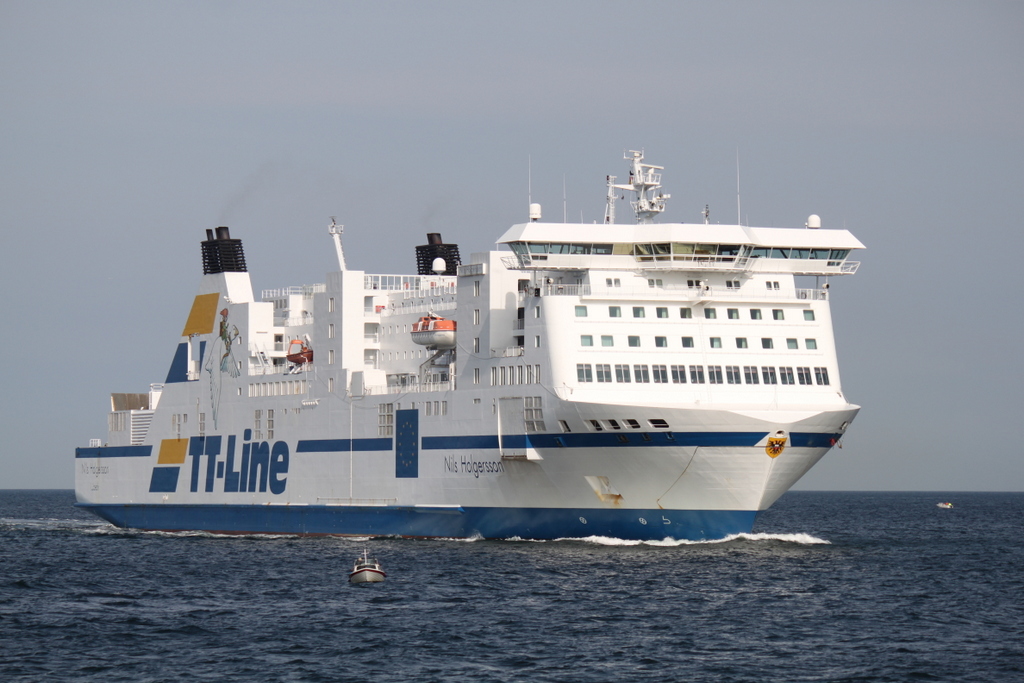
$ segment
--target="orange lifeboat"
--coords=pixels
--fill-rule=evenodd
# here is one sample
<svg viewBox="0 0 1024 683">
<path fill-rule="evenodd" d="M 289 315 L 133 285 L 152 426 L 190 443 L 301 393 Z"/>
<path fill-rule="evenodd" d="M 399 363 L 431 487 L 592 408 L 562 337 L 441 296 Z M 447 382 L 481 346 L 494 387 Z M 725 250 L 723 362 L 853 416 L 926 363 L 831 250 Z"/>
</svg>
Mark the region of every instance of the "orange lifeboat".
<svg viewBox="0 0 1024 683">
<path fill-rule="evenodd" d="M 450 349 L 456 347 L 456 321 L 450 320 L 432 314 L 422 317 L 413 325 L 411 336 L 414 343 L 440 349 Z"/>
<path fill-rule="evenodd" d="M 297 339 L 292 339 L 289 344 L 288 351 L 285 357 L 288 362 L 300 365 L 307 363 L 311 363 L 313 359 L 313 351 L 303 340 Z"/>
</svg>

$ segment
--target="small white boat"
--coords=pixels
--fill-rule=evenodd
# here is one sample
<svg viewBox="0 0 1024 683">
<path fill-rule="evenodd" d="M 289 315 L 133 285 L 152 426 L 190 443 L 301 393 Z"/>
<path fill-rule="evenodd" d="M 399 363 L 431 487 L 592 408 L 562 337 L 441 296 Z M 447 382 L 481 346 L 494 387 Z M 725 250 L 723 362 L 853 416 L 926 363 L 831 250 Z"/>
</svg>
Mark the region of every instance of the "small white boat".
<svg viewBox="0 0 1024 683">
<path fill-rule="evenodd" d="M 384 582 L 386 574 L 377 559 L 369 557 L 365 549 L 363 554 L 355 560 L 352 572 L 349 575 L 349 582 L 355 584 Z"/>
<path fill-rule="evenodd" d="M 949 502 L 939 502 L 941 503 L 937 503 L 937 507 L 944 509 L 951 509 L 953 508 L 953 504 Z"/>
</svg>

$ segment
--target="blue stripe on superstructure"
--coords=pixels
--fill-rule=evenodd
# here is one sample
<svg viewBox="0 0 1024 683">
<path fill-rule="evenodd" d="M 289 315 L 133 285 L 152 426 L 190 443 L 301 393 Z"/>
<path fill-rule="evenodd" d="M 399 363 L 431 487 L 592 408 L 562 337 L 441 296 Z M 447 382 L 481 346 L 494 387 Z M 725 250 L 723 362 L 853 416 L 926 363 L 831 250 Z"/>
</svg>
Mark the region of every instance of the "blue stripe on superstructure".
<svg viewBox="0 0 1024 683">
<path fill-rule="evenodd" d="M 295 449 L 297 453 L 319 453 L 361 451 L 389 451 L 393 449 L 392 438 L 386 438 L 339 439 L 299 440 Z"/>
<path fill-rule="evenodd" d="M 171 383 L 184 382 L 188 380 L 187 371 L 188 342 L 183 342 L 178 344 L 177 348 L 174 355 L 166 378 L 164 383 Z"/>
<path fill-rule="evenodd" d="M 176 383 L 180 382 L 193 381 L 198 378 L 190 380 L 188 376 L 188 342 L 181 342 L 176 349 L 165 383 Z M 202 367 L 202 363 L 205 353 L 206 341 L 200 341 L 199 346 L 199 367 Z"/>
<path fill-rule="evenodd" d="M 153 446 L 149 445 L 135 445 L 131 446 L 105 447 L 80 448 L 76 448 L 75 458 L 117 457 L 147 457 L 151 455 Z"/>
<path fill-rule="evenodd" d="M 558 539 L 597 536 L 641 540 L 683 539 L 708 540 L 750 531 L 758 513 L 752 510 L 652 510 L 592 508 L 413 507 L 409 506 L 239 505 L 182 505 L 162 503 L 150 505 L 112 505 L 78 504 L 119 527 L 169 531 L 194 530 L 224 533 L 261 533 L 315 535 L 322 534 L 372 536 L 392 535 L 409 537 Z"/>
<path fill-rule="evenodd" d="M 422 436 L 421 446 L 424 450 L 439 449 L 495 449 L 499 447 L 497 435 L 473 435 L 469 436 Z M 518 446 L 511 446 L 510 437 L 506 438 L 511 447 L 521 447 L 522 443 Z"/>
</svg>

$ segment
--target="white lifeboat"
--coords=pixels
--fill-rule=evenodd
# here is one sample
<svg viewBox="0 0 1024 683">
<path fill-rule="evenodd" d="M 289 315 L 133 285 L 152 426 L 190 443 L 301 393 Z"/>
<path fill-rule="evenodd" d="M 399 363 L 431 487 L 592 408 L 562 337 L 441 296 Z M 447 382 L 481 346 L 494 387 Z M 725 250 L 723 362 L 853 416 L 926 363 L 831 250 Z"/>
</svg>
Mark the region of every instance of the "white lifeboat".
<svg viewBox="0 0 1024 683">
<path fill-rule="evenodd" d="M 411 336 L 414 343 L 439 349 L 450 349 L 456 347 L 456 321 L 450 320 L 432 314 L 422 317 L 413 325 Z"/>
</svg>

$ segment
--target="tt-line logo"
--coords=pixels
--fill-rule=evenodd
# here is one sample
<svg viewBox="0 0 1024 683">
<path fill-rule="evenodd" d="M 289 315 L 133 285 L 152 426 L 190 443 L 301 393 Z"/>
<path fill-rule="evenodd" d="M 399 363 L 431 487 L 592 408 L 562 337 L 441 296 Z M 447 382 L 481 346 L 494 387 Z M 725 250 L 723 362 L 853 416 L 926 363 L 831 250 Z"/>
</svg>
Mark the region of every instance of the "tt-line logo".
<svg viewBox="0 0 1024 683">
<path fill-rule="evenodd" d="M 250 441 L 252 430 L 245 430 L 239 454 L 235 436 L 194 436 L 187 439 L 169 439 L 161 442 L 157 465 L 153 469 L 150 492 L 172 493 L 177 491 L 180 469 L 190 470 L 189 492 L 201 491 L 211 493 L 215 491 L 227 493 L 268 492 L 277 495 L 285 493 L 290 454 L 287 442 Z"/>
</svg>

